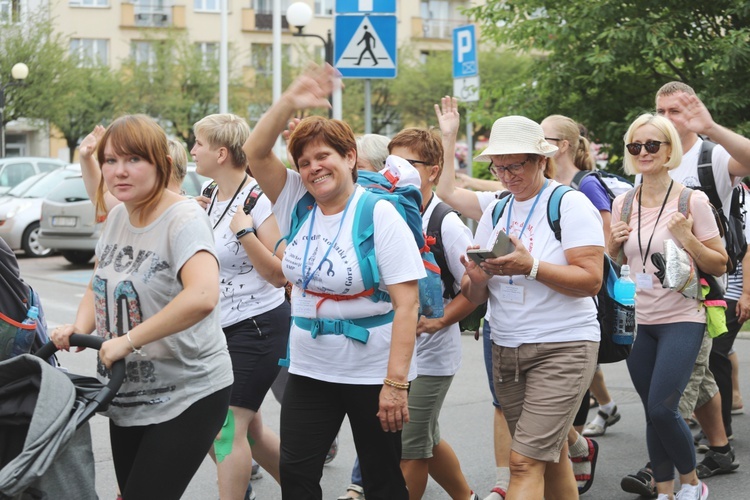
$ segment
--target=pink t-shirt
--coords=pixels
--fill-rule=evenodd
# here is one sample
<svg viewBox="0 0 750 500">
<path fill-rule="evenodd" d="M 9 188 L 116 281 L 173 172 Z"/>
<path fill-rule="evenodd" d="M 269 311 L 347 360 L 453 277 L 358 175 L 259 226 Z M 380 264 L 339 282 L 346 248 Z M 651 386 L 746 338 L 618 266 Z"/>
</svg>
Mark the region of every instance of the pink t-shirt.
<svg viewBox="0 0 750 500">
<path fill-rule="evenodd" d="M 656 227 L 656 222 L 661 206 L 650 208 L 644 207 L 641 222 L 641 242 L 644 259 L 642 259 L 638 239 L 638 208 L 637 196 L 633 201 L 633 205 L 629 224 L 632 230 L 628 239 L 624 245 L 624 252 L 631 269 L 631 277 L 635 280 L 635 275 L 644 272 L 645 259 L 645 273 L 650 275 L 653 285 L 651 289 L 638 287 L 636 297 L 636 314 L 638 324 L 662 324 L 678 322 L 694 322 L 705 323 L 705 312 L 700 302 L 683 297 L 680 293 L 663 288 L 659 280 L 655 275 L 656 268 L 651 261 L 651 254 L 663 251 L 663 241 L 670 238 L 682 249 L 682 245 L 667 228 L 667 222 L 678 209 L 678 196 L 667 203 Z M 706 195 L 699 191 L 694 191 L 690 199 L 689 211 L 693 219 L 693 233 L 699 241 L 703 242 L 719 235 L 719 231 Z M 625 195 L 620 195 L 614 201 L 612 209 L 612 223 L 619 221 Z M 649 255 L 645 255 L 649 239 L 653 233 Z"/>
</svg>

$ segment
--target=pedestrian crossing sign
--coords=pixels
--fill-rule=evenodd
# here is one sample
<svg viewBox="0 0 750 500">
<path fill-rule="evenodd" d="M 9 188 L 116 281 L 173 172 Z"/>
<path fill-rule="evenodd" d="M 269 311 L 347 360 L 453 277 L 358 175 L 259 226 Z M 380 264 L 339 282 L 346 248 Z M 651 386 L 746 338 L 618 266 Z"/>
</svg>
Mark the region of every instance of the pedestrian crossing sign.
<svg viewBox="0 0 750 500">
<path fill-rule="evenodd" d="M 396 16 L 390 15 L 366 16 L 336 16 L 335 33 L 335 66 L 344 78 L 395 78 L 397 74 L 396 29 Z"/>
</svg>

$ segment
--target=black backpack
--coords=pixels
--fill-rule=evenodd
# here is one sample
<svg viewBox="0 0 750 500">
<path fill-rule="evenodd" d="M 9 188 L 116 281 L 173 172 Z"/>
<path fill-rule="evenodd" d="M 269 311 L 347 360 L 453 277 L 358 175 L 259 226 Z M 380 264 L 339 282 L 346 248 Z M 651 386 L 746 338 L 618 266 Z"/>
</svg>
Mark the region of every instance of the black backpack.
<svg viewBox="0 0 750 500">
<path fill-rule="evenodd" d="M 744 190 L 741 185 L 733 189 L 728 218 L 724 212 L 722 202 L 718 194 L 712 167 L 712 152 L 716 144 L 708 140 L 704 140 L 701 147 L 698 164 L 698 178 L 700 186 L 696 187 L 707 195 L 711 204 L 716 208 L 724 232 L 725 246 L 728 255 L 727 272 L 732 274 L 747 251 L 747 243 L 744 232 L 745 224 L 743 212 L 745 197 Z"/>
<path fill-rule="evenodd" d="M 609 199 L 610 205 L 610 209 L 616 196 L 631 189 L 633 185 L 631 182 L 624 178 L 611 173 L 597 170 L 586 171 L 582 170 L 575 174 L 570 184 L 574 189 L 579 190 L 582 182 L 588 175 L 593 175 L 604 189 Z M 613 191 L 614 188 L 617 192 Z"/>
<path fill-rule="evenodd" d="M 444 286 L 443 298 L 447 299 L 453 299 L 457 294 L 454 289 L 455 280 L 448 266 L 442 242 L 442 236 L 441 229 L 444 218 L 451 212 L 458 213 L 447 204 L 443 202 L 439 202 L 434 208 L 429 220 L 425 236 L 434 238 L 435 242 L 430 245 L 430 249 L 433 253 L 436 262 L 441 270 L 440 276 Z M 476 307 L 475 310 L 463 319 L 459 321 L 460 331 L 470 331 L 474 332 L 478 331 L 481 321 L 485 315 L 487 306 L 486 302 Z"/>
</svg>

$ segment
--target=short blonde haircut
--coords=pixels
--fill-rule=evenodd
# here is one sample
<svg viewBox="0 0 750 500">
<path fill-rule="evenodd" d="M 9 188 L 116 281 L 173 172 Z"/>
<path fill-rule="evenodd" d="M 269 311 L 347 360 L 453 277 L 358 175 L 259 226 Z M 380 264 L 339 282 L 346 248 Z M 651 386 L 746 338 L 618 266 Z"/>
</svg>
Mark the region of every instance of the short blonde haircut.
<svg viewBox="0 0 750 500">
<path fill-rule="evenodd" d="M 187 164 L 188 160 L 185 148 L 180 142 L 174 139 L 168 139 L 168 144 L 170 155 L 172 159 L 172 179 L 178 183 L 181 184 L 187 174 Z"/>
<path fill-rule="evenodd" d="M 664 142 L 668 142 L 672 152 L 664 166 L 668 171 L 676 168 L 681 164 L 683 152 L 679 135 L 671 121 L 664 116 L 647 113 L 639 116 L 635 120 L 630 126 L 624 137 L 624 144 L 628 144 L 633 142 L 633 138 L 637 130 L 645 125 L 653 125 L 665 138 Z M 630 175 L 635 175 L 641 172 L 636 167 L 635 157 L 629 154 L 626 147 L 624 153 L 623 167 L 625 172 Z"/>
<path fill-rule="evenodd" d="M 244 169 L 247 167 L 247 158 L 242 148 L 250 133 L 250 128 L 246 121 L 237 115 L 225 113 L 227 114 L 214 114 L 206 116 L 195 124 L 193 128 L 196 136 L 200 135 L 208 144 L 211 149 L 217 149 L 223 147 L 227 148 L 232 164 L 236 167 Z"/>
</svg>

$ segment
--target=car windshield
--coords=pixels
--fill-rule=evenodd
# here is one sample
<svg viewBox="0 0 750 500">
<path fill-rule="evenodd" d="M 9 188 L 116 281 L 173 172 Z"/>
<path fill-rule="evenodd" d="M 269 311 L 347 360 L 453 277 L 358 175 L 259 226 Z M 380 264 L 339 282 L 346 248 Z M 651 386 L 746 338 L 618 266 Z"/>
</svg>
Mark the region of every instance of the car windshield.
<svg viewBox="0 0 750 500">
<path fill-rule="evenodd" d="M 6 193 L 5 196 L 21 197 L 24 193 L 28 190 L 41 179 L 47 175 L 47 173 L 41 173 L 30 177 L 24 180 L 18 184 Z"/>
<path fill-rule="evenodd" d="M 65 169 L 58 169 L 48 174 L 40 179 L 32 186 L 22 194 L 22 198 L 43 198 L 45 197 L 66 178 L 81 174 L 73 170 Z"/>
</svg>

